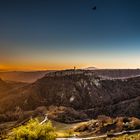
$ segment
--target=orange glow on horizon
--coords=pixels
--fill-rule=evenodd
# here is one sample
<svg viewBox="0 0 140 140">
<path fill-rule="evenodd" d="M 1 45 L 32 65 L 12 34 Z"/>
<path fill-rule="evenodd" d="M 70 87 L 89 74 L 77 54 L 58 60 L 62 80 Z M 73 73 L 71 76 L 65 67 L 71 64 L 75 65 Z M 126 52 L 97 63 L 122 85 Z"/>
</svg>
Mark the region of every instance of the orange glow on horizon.
<svg viewBox="0 0 140 140">
<path fill-rule="evenodd" d="M 42 66 L 38 65 L 0 65 L 0 70 L 9 71 L 30 71 L 45 70 L 60 70 L 69 69 L 73 69 L 73 68 L 75 65 L 66 64 L 62 65 L 56 64 L 58 65 L 54 64 L 50 65 L 51 64 Z M 79 66 L 75 66 L 78 68 L 85 67 L 82 65 L 77 65 Z"/>
<path fill-rule="evenodd" d="M 10 64 L 4 65 L 0 64 L 0 70 L 9 71 L 29 71 L 46 70 L 56 70 L 73 69 L 74 67 L 74 65 L 77 69 L 91 67 L 95 67 L 101 69 L 135 69 L 140 67 L 136 65 L 135 64 L 130 66 L 128 62 L 128 64 L 126 63 L 107 63 L 103 62 L 105 63 L 99 63 L 95 62 L 93 63 L 77 64 L 73 63 L 72 65 L 72 63 L 64 64 L 39 64 L 41 65 L 37 64 L 38 65 L 32 64 L 12 64 L 14 65 Z"/>
</svg>

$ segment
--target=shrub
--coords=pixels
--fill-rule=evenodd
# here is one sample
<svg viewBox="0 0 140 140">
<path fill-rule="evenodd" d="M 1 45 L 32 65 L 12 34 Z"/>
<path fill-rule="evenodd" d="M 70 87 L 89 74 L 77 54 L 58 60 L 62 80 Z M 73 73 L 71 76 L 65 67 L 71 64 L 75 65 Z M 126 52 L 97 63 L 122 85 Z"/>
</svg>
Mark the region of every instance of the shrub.
<svg viewBox="0 0 140 140">
<path fill-rule="evenodd" d="M 19 126 L 18 128 L 14 128 L 12 131 L 9 135 L 7 139 L 8 140 L 54 140 L 56 138 L 56 134 L 54 128 L 53 128 L 51 123 L 49 120 L 48 122 L 41 125 L 37 119 L 32 119 L 25 125 Z"/>
</svg>

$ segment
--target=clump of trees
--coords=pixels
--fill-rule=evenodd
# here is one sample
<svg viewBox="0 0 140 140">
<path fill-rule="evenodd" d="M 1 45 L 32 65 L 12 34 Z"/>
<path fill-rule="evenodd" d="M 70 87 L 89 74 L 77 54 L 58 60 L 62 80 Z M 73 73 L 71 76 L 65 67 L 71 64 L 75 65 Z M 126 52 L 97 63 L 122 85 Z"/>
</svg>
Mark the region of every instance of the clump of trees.
<svg viewBox="0 0 140 140">
<path fill-rule="evenodd" d="M 39 119 L 32 119 L 25 125 L 23 125 L 13 129 L 12 131 L 7 138 L 7 140 L 55 140 L 56 136 L 55 130 L 50 121 L 47 122 L 43 124 L 39 124 L 41 123 L 37 120 Z"/>
</svg>

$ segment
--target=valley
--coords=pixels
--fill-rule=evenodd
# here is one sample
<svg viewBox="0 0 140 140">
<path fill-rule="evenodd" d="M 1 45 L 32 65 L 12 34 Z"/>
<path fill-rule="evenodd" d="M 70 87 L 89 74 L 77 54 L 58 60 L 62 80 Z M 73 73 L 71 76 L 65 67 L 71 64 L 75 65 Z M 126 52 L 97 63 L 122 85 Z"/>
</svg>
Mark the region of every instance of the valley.
<svg viewBox="0 0 140 140">
<path fill-rule="evenodd" d="M 47 112 L 48 117 L 53 123 L 56 128 L 58 136 L 65 136 L 74 131 L 74 127 L 81 124 L 82 130 L 76 132 L 76 136 L 94 136 L 103 134 L 107 134 L 108 132 L 115 133 L 121 132 L 127 130 L 123 125 L 124 121 L 118 121 L 120 122 L 119 126 L 114 124 L 111 128 L 106 128 L 107 130 L 102 132 L 102 126 L 103 124 L 98 127 L 94 125 L 92 129 L 90 128 L 92 124 L 90 120 L 95 120 L 99 121 L 103 119 L 110 121 L 105 125 L 112 125 L 117 121 L 112 118 L 117 118 L 120 120 L 127 119 L 130 123 L 129 130 L 135 130 L 135 126 L 131 127 L 136 120 L 137 130 L 140 126 L 140 109 L 139 111 L 140 103 L 140 70 L 65 70 L 63 71 L 57 71 L 48 73 L 43 77 L 39 79 L 32 83 L 14 82 L 1 79 L 0 82 L 0 128 L 3 133 L 7 132 L 13 128 L 23 124 L 27 122 L 31 118 L 43 118 Z M 82 122 L 87 122 L 85 130 L 84 128 L 86 124 Z M 133 120 L 132 123 L 128 120 Z M 98 130 L 99 133 L 95 132 Z M 88 129 L 88 124 L 90 126 Z"/>
</svg>

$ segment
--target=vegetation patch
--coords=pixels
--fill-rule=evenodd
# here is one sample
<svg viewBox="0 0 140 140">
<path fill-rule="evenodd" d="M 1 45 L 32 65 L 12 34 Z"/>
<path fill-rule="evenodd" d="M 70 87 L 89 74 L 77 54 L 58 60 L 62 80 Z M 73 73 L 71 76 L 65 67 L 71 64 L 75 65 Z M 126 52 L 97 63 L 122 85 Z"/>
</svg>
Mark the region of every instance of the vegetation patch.
<svg viewBox="0 0 140 140">
<path fill-rule="evenodd" d="M 87 122 L 79 124 L 78 126 L 74 128 L 75 133 L 76 132 L 80 132 L 80 136 L 87 136 L 94 135 L 94 136 L 98 135 L 107 134 L 111 135 L 111 134 L 124 131 L 135 130 L 140 128 L 140 120 L 138 118 L 130 117 L 122 117 L 112 118 L 105 116 L 101 116 L 96 120 L 91 120 Z"/>
<path fill-rule="evenodd" d="M 55 140 L 56 136 L 57 136 L 55 130 L 50 121 L 46 122 L 48 123 L 40 124 L 38 120 L 39 119 L 32 119 L 25 125 L 23 125 L 13 129 L 10 133 L 9 136 L 7 136 L 6 140 Z"/>
</svg>

